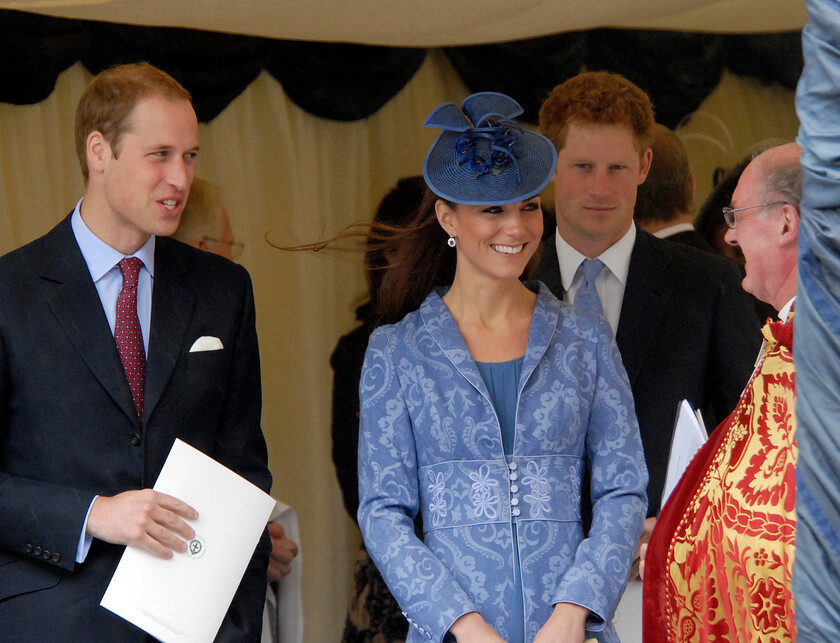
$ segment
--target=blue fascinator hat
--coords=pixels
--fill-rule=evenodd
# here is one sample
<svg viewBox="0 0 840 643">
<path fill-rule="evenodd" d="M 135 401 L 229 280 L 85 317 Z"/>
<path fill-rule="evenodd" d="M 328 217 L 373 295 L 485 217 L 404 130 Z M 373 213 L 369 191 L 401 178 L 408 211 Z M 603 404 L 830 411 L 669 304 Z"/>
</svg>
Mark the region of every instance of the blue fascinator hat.
<svg viewBox="0 0 840 643">
<path fill-rule="evenodd" d="M 540 193 L 549 183 L 556 167 L 557 157 L 554 145 L 545 137 L 520 126 L 512 120 L 524 111 L 516 101 L 504 94 L 493 92 L 481 92 L 469 96 L 463 101 L 460 109 L 452 102 L 443 103 L 433 110 L 422 125 L 443 130 L 427 153 L 423 165 L 423 176 L 430 189 L 441 198 L 451 202 L 469 205 L 504 205 L 529 199 Z"/>
</svg>

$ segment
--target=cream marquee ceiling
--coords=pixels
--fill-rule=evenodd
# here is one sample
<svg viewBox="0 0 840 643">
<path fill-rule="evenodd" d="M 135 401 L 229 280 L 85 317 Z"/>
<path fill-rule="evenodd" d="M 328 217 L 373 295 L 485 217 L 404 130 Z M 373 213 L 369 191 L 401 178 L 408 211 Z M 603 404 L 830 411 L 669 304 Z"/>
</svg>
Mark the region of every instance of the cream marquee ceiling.
<svg viewBox="0 0 840 643">
<path fill-rule="evenodd" d="M 800 0 L 354 0 L 0 0 L 0 9 L 13 9 L 69 18 L 151 26 L 172 26 L 283 39 L 357 43 L 396 46 L 429 47 L 510 41 L 557 33 L 601 27 L 637 28 L 734 33 L 785 31 L 801 29 L 805 21 L 805 6 Z"/>
</svg>

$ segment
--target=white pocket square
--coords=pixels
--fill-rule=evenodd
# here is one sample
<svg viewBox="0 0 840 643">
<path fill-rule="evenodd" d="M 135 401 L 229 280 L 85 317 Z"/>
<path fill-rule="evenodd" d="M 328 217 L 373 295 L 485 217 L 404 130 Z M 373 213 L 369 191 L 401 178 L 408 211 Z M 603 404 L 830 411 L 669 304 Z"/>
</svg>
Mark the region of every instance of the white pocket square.
<svg viewBox="0 0 840 643">
<path fill-rule="evenodd" d="M 200 336 L 193 344 L 189 351 L 190 353 L 199 352 L 221 350 L 223 349 L 223 344 L 219 338 L 211 336 Z"/>
</svg>

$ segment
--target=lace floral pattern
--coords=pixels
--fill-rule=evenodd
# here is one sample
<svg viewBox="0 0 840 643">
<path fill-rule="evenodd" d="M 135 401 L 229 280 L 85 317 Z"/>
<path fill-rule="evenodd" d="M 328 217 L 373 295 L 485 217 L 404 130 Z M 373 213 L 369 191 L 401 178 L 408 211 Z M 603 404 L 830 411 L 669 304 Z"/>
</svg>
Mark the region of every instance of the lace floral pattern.
<svg viewBox="0 0 840 643">
<path fill-rule="evenodd" d="M 444 496 L 445 490 L 444 477 L 442 471 L 435 474 L 429 471 L 429 479 L 431 483 L 427 486 L 432 495 L 432 499 L 429 508 L 432 518 L 432 522 L 437 527 L 447 515 L 447 504 Z"/>
<path fill-rule="evenodd" d="M 369 553 L 411 623 L 407 641 L 441 641 L 455 617 L 476 610 L 500 632 L 513 632 L 523 625 L 509 622 L 514 564 L 522 569 L 526 641 L 531 641 L 558 601 L 584 604 L 592 613 L 590 635 L 606 643 L 618 641 L 609 621 L 624 585 L 645 514 L 647 475 L 629 386 L 610 328 L 602 319 L 561 303 L 540 285 L 522 366 L 517 411 L 516 468 L 509 469 L 501 442 L 501 430 L 482 378 L 439 292 L 431 293 L 421 307 L 396 325 L 380 327 L 370 338 L 360 385 L 361 417 L 359 453 L 360 508 L 359 522 Z M 598 527 L 584 540 L 579 518 L 581 473 L 588 453 Z M 414 536 L 413 517 L 422 513 L 424 539 Z M 517 525 L 518 560 L 514 557 L 513 524 Z"/>
<path fill-rule="evenodd" d="M 470 472 L 469 477 L 473 482 L 471 486 L 471 496 L 474 513 L 477 518 L 487 518 L 491 520 L 495 519 L 498 515 L 496 507 L 499 503 L 498 490 L 499 484 L 497 480 L 491 478 L 488 465 L 482 465 L 478 472 Z"/>
<path fill-rule="evenodd" d="M 527 463 L 526 469 L 527 475 L 523 476 L 522 483 L 530 487 L 531 493 L 525 495 L 524 498 L 530 505 L 530 513 L 531 517 L 536 517 L 543 513 L 547 513 L 549 509 L 550 496 L 549 491 L 547 473 L 547 469 L 539 465 L 532 460 Z"/>
</svg>

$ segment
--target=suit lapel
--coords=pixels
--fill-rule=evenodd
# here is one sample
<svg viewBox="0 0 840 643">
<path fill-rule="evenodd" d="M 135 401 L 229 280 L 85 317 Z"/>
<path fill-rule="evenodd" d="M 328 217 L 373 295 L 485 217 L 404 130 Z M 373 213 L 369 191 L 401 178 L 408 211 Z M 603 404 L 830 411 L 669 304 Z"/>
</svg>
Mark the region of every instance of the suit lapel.
<svg viewBox="0 0 840 643">
<path fill-rule="evenodd" d="M 673 285 L 665 274 L 665 268 L 671 260 L 671 254 L 662 251 L 668 248 L 655 248 L 649 235 L 637 227 L 637 235 L 631 257 L 616 337 L 618 347 L 631 384 L 635 381 L 645 357 L 649 351 L 672 290 Z"/>
<path fill-rule="evenodd" d="M 555 235 L 551 235 L 541 243 L 541 256 L 539 265 L 537 278 L 544 283 L 552 294 L 560 300 L 563 296 L 563 288 L 555 239 Z"/>
<path fill-rule="evenodd" d="M 191 268 L 170 239 L 158 237 L 156 241 L 155 260 L 155 274 L 152 301 L 152 309 L 144 409 L 146 420 L 151 420 L 153 412 L 163 393 L 179 358 L 184 349 L 184 340 L 195 302 L 193 292 L 183 275 Z"/>
<path fill-rule="evenodd" d="M 44 250 L 41 261 L 40 275 L 43 280 L 54 282 L 57 286 L 47 298 L 47 304 L 88 367 L 103 387 L 132 421 L 137 422 L 137 417 L 130 390 L 120 358 L 96 289 L 72 231 L 69 216 L 45 238 Z"/>
</svg>

